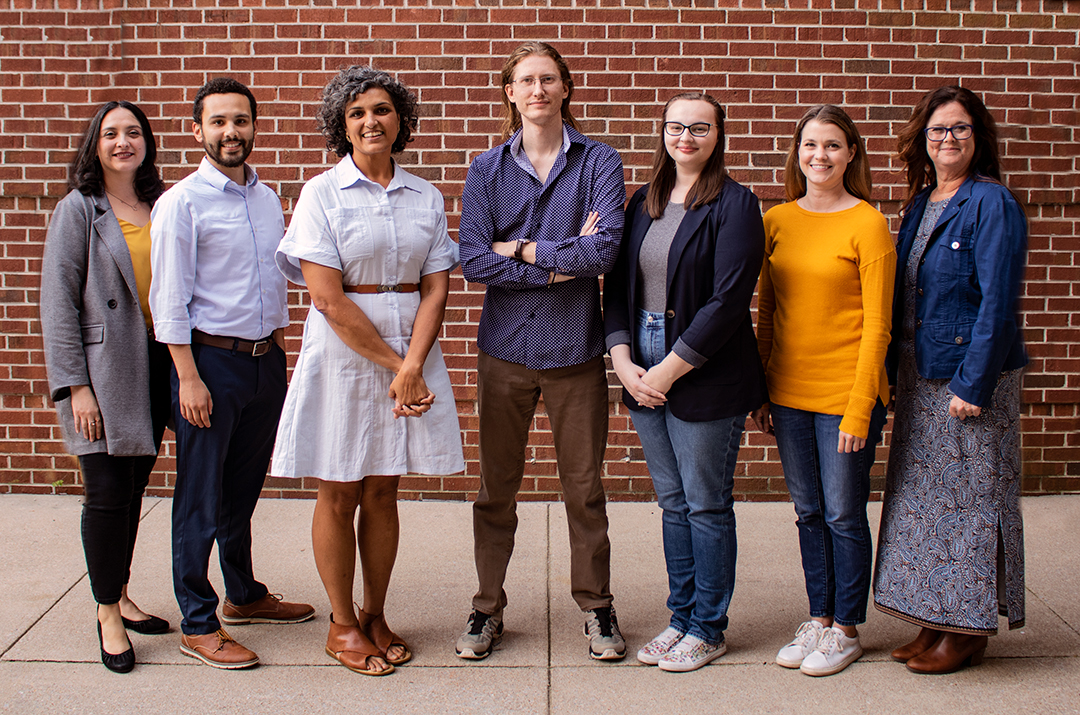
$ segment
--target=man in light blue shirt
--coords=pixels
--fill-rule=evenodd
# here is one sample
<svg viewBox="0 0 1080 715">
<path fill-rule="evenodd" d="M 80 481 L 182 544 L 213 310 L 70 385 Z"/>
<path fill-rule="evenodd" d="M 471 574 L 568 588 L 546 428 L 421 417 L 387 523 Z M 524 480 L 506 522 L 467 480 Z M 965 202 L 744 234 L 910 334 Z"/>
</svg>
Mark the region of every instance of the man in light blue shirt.
<svg viewBox="0 0 1080 715">
<path fill-rule="evenodd" d="M 173 510 L 173 585 L 183 617 L 180 651 L 216 668 L 234 669 L 256 665 L 259 656 L 232 640 L 220 624 L 297 623 L 314 617 L 312 606 L 284 602 L 254 578 L 251 554 L 251 519 L 266 475 L 286 388 L 284 329 L 289 323 L 285 280 L 276 267 L 273 256 L 285 230 L 279 198 L 245 162 L 255 141 L 256 102 L 249 89 L 235 80 L 220 78 L 207 83 L 195 96 L 193 133 L 206 152 L 197 171 L 163 194 L 152 211 L 152 279 L 150 298 L 156 340 L 168 344 L 173 359 L 172 386 L 177 448 L 177 472 Z M 220 622 L 217 615 L 218 598 L 207 577 L 209 555 L 216 540 L 226 592 Z"/>
</svg>

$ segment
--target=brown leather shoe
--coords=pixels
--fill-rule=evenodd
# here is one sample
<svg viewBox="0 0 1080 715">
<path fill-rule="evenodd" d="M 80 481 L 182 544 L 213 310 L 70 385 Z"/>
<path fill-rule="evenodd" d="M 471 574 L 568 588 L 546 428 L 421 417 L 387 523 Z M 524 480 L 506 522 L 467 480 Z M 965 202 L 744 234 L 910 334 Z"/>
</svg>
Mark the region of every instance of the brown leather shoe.
<svg viewBox="0 0 1080 715">
<path fill-rule="evenodd" d="M 943 632 L 933 646 L 921 654 L 907 661 L 906 666 L 910 671 L 921 674 L 945 674 L 952 673 L 969 665 L 977 665 L 982 662 L 988 639 L 983 636 Z"/>
<path fill-rule="evenodd" d="M 905 663 L 912 658 L 923 653 L 933 646 L 942 633 L 941 631 L 925 627 L 923 627 L 916 638 L 911 642 L 892 651 L 891 656 L 894 660 Z"/>
<path fill-rule="evenodd" d="M 335 624 L 332 614 L 326 649 L 328 655 L 352 671 L 367 675 L 378 676 L 390 674 L 395 670 L 394 666 L 388 663 L 383 671 L 372 669 L 370 661 L 371 657 L 383 658 L 383 654 L 363 632 L 359 625 L 347 626 Z"/>
<path fill-rule="evenodd" d="M 227 624 L 235 626 L 259 623 L 293 624 L 307 621 L 314 617 L 315 613 L 314 607 L 308 604 L 284 602 L 280 594 L 268 594 L 262 598 L 250 604 L 240 606 L 233 604 L 227 597 L 222 604 L 222 621 Z"/>
<path fill-rule="evenodd" d="M 256 665 L 259 661 L 258 656 L 252 651 L 239 644 L 230 637 L 224 629 L 218 629 L 215 634 L 195 635 L 182 634 L 181 639 L 180 650 L 184 654 L 197 659 L 212 667 L 223 669 L 237 669 L 250 667 Z"/>
</svg>

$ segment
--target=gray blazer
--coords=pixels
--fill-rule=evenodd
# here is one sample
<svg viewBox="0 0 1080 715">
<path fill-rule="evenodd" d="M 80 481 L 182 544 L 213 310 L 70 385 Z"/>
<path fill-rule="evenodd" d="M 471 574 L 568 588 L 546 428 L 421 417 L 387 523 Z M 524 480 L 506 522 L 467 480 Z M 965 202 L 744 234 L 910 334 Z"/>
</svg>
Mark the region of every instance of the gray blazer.
<svg viewBox="0 0 1080 715">
<path fill-rule="evenodd" d="M 140 306 L 130 254 L 123 233 L 108 201 L 103 197 L 88 197 L 74 190 L 58 203 L 47 230 L 42 269 L 40 314 L 50 394 L 55 403 L 67 450 L 75 455 L 106 452 L 114 456 L 151 455 L 156 453 L 153 439 L 149 387 L 148 332 Z M 104 439 L 90 442 L 76 431 L 70 401 L 70 387 L 89 383 L 97 399 L 104 423 Z"/>
</svg>

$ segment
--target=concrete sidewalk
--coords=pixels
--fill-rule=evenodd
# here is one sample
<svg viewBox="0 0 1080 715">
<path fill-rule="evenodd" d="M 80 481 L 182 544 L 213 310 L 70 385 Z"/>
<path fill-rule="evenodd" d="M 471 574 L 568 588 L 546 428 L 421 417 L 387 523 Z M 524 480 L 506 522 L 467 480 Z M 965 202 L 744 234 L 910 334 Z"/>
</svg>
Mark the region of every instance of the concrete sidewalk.
<svg viewBox="0 0 1080 715">
<path fill-rule="evenodd" d="M 583 619 L 569 595 L 567 527 L 561 504 L 522 503 L 517 547 L 508 578 L 507 633 L 502 646 L 486 660 L 476 663 L 456 659 L 452 645 L 465 622 L 475 584 L 469 503 L 402 502 L 402 541 L 387 611 L 390 624 L 410 643 L 416 658 L 388 677 L 373 678 L 350 673 L 323 654 L 329 610 L 310 552 L 311 501 L 263 500 L 255 514 L 255 572 L 275 592 L 317 605 L 316 620 L 293 626 L 258 625 L 232 628 L 231 634 L 260 655 L 263 665 L 248 671 L 218 671 L 181 655 L 178 649 L 179 614 L 171 589 L 168 500 L 146 499 L 130 590 L 143 609 L 171 620 L 173 631 L 160 636 L 131 635 L 139 663 L 134 673 L 121 676 L 106 671 L 98 658 L 93 605 L 79 540 L 79 497 L 0 495 L 0 593 L 6 606 L 0 613 L 0 712 L 18 713 L 235 713 L 459 713 L 729 712 L 734 713 L 1080 713 L 1080 496 L 1030 498 L 1024 501 L 1027 553 L 1027 627 L 992 638 L 985 664 L 950 676 L 916 676 L 888 658 L 889 650 L 912 637 L 917 629 L 871 610 L 862 632 L 865 656 L 841 674 L 817 680 L 773 665 L 775 651 L 790 639 L 806 612 L 793 511 L 789 504 L 736 504 L 740 552 L 726 656 L 695 673 L 673 674 L 637 664 L 632 653 L 667 624 L 666 580 L 660 535 L 660 516 L 655 504 L 610 504 L 613 590 L 630 654 L 621 664 L 591 662 L 581 630 Z M 880 505 L 871 504 L 872 527 L 875 533 Z M 216 564 L 210 571 L 221 594 Z"/>
</svg>

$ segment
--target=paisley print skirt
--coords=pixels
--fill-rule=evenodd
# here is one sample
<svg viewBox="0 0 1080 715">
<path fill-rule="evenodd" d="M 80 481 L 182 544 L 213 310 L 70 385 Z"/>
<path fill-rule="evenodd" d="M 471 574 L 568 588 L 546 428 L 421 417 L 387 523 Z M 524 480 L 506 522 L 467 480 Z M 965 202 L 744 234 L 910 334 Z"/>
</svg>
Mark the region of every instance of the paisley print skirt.
<svg viewBox="0 0 1080 715">
<path fill-rule="evenodd" d="M 1020 369 L 1002 373 L 989 406 L 978 416 L 962 420 L 949 416 L 948 407 L 953 395 L 946 380 L 925 380 L 916 371 L 913 341 L 905 341 L 902 345 L 896 407 L 879 538 L 874 585 L 874 603 L 879 610 L 920 625 L 948 631 L 978 634 L 996 634 L 999 614 L 1008 618 L 1010 630 L 1024 625 L 1024 578 L 1023 531 L 1020 507 Z"/>
</svg>

